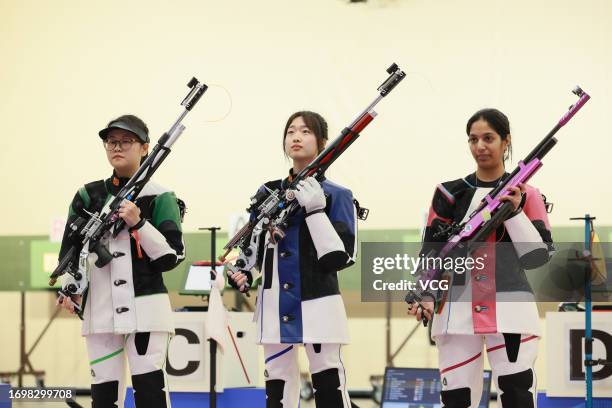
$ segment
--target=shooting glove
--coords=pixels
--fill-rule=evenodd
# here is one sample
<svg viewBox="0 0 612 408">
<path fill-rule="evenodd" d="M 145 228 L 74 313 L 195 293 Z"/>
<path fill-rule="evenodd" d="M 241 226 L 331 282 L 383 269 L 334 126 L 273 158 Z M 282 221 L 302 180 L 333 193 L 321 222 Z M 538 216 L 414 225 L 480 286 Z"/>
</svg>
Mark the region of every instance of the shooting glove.
<svg viewBox="0 0 612 408">
<path fill-rule="evenodd" d="M 309 177 L 304 180 L 300 181 L 295 191 L 295 196 L 299 203 L 305 210 L 307 214 L 311 213 L 318 210 L 324 209 L 326 205 L 326 199 L 322 188 L 317 180 L 313 177 Z"/>
</svg>

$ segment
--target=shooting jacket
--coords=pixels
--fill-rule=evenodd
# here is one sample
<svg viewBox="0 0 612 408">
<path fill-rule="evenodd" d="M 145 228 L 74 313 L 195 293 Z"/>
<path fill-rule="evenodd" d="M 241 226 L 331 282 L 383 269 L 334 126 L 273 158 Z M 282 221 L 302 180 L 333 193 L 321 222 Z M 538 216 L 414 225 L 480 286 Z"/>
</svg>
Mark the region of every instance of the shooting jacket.
<svg viewBox="0 0 612 408">
<path fill-rule="evenodd" d="M 461 274 L 451 273 L 451 283 L 446 302 L 440 306 L 434 320 L 432 335 L 455 334 L 521 333 L 539 335 L 539 317 L 533 294 L 524 270 L 536 268 L 548 262 L 553 249 L 549 223 L 543 199 L 539 191 L 528 184 L 522 210 L 509 218 L 487 238 L 485 246 L 471 254 L 472 258 L 481 257 L 483 267 L 474 267 Z M 446 225 L 465 222 L 487 194 L 502 181 L 485 182 L 476 179 L 475 173 L 467 177 L 439 184 L 435 191 L 423 237 L 422 254 L 427 254 L 431 248 L 446 240 L 435 233 Z M 502 178 L 510 176 L 506 172 Z"/>
<path fill-rule="evenodd" d="M 125 226 L 115 238 L 107 236 L 103 240 L 110 253 L 115 255 L 111 262 L 100 269 L 94 265 L 97 255 L 91 252 L 88 257 L 89 269 L 89 286 L 83 298 L 84 308 L 82 335 L 101 333 L 125 333 L 155 331 L 174 332 L 174 326 L 169 298 L 161 273 L 173 270 L 185 257 L 181 228 L 180 212 L 174 193 L 149 180 L 134 203 L 141 209 L 141 218 L 146 221 L 140 228 L 130 231 Z M 84 210 L 91 212 L 100 210 L 111 201 L 129 179 L 113 176 L 108 179 L 88 183 L 77 192 L 70 206 L 68 218 L 60 253 L 60 259 L 72 244 L 68 236 L 70 224 L 79 216 L 88 217 Z M 62 277 L 63 285 L 73 277 L 65 273 Z"/>
<path fill-rule="evenodd" d="M 257 324 L 257 340 L 261 344 L 298 343 L 336 343 L 345 344 L 349 341 L 347 319 L 343 301 L 339 289 L 337 272 L 353 264 L 356 257 L 357 245 L 356 208 L 351 191 L 328 180 L 322 180 L 321 185 L 326 197 L 326 210 L 306 217 L 303 207 L 290 218 L 285 237 L 276 244 L 269 243 L 269 232 L 260 238 L 260 249 L 258 253 L 258 265 L 262 275 L 262 283 L 259 287 L 255 317 Z M 268 182 L 265 186 L 271 189 L 287 186 L 288 179 Z"/>
</svg>

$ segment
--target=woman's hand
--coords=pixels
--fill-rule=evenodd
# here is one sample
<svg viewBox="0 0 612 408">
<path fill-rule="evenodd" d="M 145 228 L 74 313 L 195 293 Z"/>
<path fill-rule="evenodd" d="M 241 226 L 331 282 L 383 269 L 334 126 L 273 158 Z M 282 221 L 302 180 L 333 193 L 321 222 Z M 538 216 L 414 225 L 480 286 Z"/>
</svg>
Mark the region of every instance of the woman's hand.
<svg viewBox="0 0 612 408">
<path fill-rule="evenodd" d="M 417 303 L 413 303 L 409 305 L 408 314 L 411 315 L 415 315 L 418 321 L 421 321 L 424 314 L 428 321 L 431 321 L 433 313 L 434 303 L 433 301 L 423 301 L 419 304 Z"/>
<path fill-rule="evenodd" d="M 74 295 L 69 298 L 65 296 L 63 296 L 57 301 L 57 305 L 62 307 L 67 310 L 72 314 L 76 314 L 75 303 L 81 306 L 82 296 L 80 295 Z"/>
<path fill-rule="evenodd" d="M 236 286 L 241 292 L 244 291 L 245 287 L 245 282 L 246 284 L 248 280 L 247 275 L 241 272 L 237 272 L 239 273 L 235 273 L 230 276 L 230 279 L 232 279 Z"/>
<path fill-rule="evenodd" d="M 246 271 L 240 271 L 229 275 L 228 283 L 233 287 L 238 290 L 242 293 L 248 292 L 249 289 L 252 285 L 253 281 L 252 274 Z"/>
<path fill-rule="evenodd" d="M 132 202 L 128 200 L 124 200 L 121 204 L 118 213 L 119 217 L 124 220 L 128 227 L 132 227 L 140 222 L 141 218 L 140 216 L 141 212 L 139 208 Z"/>
<path fill-rule="evenodd" d="M 500 197 L 500 201 L 506 202 L 507 201 L 511 202 L 514 208 L 514 211 L 517 211 L 520 207 L 523 196 L 525 193 L 525 186 L 522 182 L 518 187 L 513 187 L 509 188 L 510 195 L 505 195 Z"/>
</svg>

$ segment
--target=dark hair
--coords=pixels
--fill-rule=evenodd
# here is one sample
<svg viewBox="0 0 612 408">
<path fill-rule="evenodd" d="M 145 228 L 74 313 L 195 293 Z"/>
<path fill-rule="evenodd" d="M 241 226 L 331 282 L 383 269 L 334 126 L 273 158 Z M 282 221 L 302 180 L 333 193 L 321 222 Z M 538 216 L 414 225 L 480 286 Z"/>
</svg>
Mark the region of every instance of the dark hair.
<svg viewBox="0 0 612 408">
<path fill-rule="evenodd" d="M 285 126 L 283 134 L 283 151 L 286 156 L 285 146 L 284 144 L 288 129 L 291 124 L 296 118 L 301 117 L 308 128 L 314 133 L 317 140 L 317 145 L 319 154 L 323 150 L 328 139 L 328 126 L 326 120 L 318 113 L 310 111 L 298 111 L 291 115 L 288 119 Z"/>
<path fill-rule="evenodd" d="M 466 133 L 469 137 L 472 125 L 477 121 L 482 119 L 490 125 L 500 136 L 502 140 L 506 140 L 510 134 L 510 126 L 509 121 L 506 115 L 497 109 L 491 108 L 486 108 L 478 111 L 471 116 L 467 123 L 466 129 Z M 508 148 L 508 154 L 503 157 L 504 161 L 512 157 L 512 146 L 510 141 Z"/>
</svg>

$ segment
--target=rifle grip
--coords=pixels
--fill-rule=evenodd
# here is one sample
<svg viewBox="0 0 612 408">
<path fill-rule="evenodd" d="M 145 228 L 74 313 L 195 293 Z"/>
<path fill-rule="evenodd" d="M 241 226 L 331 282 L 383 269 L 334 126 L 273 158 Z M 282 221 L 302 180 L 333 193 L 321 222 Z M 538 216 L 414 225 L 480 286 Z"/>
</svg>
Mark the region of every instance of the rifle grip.
<svg viewBox="0 0 612 408">
<path fill-rule="evenodd" d="M 110 253 L 106 247 L 99 241 L 98 241 L 96 245 L 90 249 L 98 255 L 98 259 L 95 262 L 96 267 L 101 268 L 111 262 L 114 257 L 114 255 Z"/>
<path fill-rule="evenodd" d="M 468 243 L 468 250 L 472 251 L 476 245 L 475 244 L 486 241 L 487 237 L 497 229 L 510 215 L 514 210 L 513 204 L 509 201 L 505 201 L 501 206 L 498 211 L 494 214 L 490 220 L 484 223 L 482 227 Z"/>
</svg>

